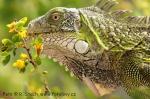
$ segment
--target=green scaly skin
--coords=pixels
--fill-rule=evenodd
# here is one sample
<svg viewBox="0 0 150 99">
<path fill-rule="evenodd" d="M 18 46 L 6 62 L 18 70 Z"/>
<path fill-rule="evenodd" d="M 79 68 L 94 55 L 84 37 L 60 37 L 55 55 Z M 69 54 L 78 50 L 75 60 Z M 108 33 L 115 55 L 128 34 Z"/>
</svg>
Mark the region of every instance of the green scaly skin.
<svg viewBox="0 0 150 99">
<path fill-rule="evenodd" d="M 129 11 L 124 10 L 112 11 L 111 8 L 118 3 L 113 0 L 100 0 L 96 4 L 90 7 L 75 9 L 77 8 L 68 8 L 60 7 L 54 8 L 49 11 L 44 15 L 38 18 L 31 21 L 28 26 L 28 33 L 32 35 L 33 34 L 42 34 L 43 41 L 44 45 L 43 53 L 56 60 L 61 64 L 65 65 L 67 69 L 68 69 L 78 78 L 87 84 L 94 92 L 102 95 L 107 94 L 115 90 L 120 87 L 124 88 L 130 95 L 132 93 L 132 89 L 139 88 L 143 86 L 149 88 L 150 86 L 150 24 L 150 17 L 146 16 L 140 17 L 129 16 L 125 16 Z M 97 87 L 100 86 L 100 88 Z"/>
</svg>

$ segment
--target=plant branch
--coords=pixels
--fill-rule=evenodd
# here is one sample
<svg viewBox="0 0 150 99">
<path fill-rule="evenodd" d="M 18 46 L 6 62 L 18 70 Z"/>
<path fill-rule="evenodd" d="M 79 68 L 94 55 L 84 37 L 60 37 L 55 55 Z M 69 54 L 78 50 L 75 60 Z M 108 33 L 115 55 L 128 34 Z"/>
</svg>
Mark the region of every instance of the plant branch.
<svg viewBox="0 0 150 99">
<path fill-rule="evenodd" d="M 24 39 L 23 38 L 23 42 L 24 46 L 23 47 L 26 51 L 29 57 L 29 62 L 34 66 L 32 67 L 37 68 L 37 65 L 34 61 L 32 55 L 31 56 L 30 50 L 27 46 Z"/>
</svg>

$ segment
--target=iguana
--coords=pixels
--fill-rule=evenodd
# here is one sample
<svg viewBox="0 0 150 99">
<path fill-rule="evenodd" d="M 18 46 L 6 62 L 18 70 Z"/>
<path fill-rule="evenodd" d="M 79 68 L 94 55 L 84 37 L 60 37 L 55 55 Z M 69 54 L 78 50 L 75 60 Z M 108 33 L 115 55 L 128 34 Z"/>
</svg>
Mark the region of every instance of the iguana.
<svg viewBox="0 0 150 99">
<path fill-rule="evenodd" d="M 71 71 L 74 75 L 82 81 L 86 83 L 96 94 L 100 95 L 104 95 L 116 90 L 117 88 L 121 87 L 130 94 L 132 93 L 132 89 L 139 88 L 143 87 L 150 88 L 150 16 L 130 16 L 127 14 L 131 11 L 125 10 L 111 10 L 118 3 L 113 0 L 100 0 L 93 5 L 89 7 L 81 8 L 73 8 L 57 7 L 52 9 L 42 16 L 35 19 L 31 21 L 28 25 L 28 31 L 29 35 L 40 35 L 43 39 L 43 53 L 56 60 L 61 64 L 65 65 L 67 69 Z M 150 95 L 147 95 L 148 98 Z"/>
</svg>

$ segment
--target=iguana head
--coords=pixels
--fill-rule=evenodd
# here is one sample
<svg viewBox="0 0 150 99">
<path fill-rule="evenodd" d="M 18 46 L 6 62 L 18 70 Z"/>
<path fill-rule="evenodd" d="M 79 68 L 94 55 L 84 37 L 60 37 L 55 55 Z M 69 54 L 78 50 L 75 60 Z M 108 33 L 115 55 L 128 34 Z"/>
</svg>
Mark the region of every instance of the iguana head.
<svg viewBox="0 0 150 99">
<path fill-rule="evenodd" d="M 49 11 L 44 15 L 30 22 L 29 27 L 28 25 L 28 29 L 29 33 L 55 33 L 60 32 L 58 33 L 69 32 L 75 32 L 79 29 L 80 25 L 80 18 L 78 10 L 74 8 L 69 8 L 58 7 L 54 8 Z"/>
<path fill-rule="evenodd" d="M 80 27 L 81 29 L 80 17 L 78 9 L 73 8 L 69 8 L 57 7 L 58 8 L 54 8 L 49 11 L 44 15 L 38 18 L 31 21 L 28 26 L 28 33 L 32 35 L 33 34 L 41 34 L 44 42 L 43 50 L 43 54 L 44 53 L 50 57 L 57 59 L 59 62 L 65 64 L 63 65 L 68 65 L 70 61 L 68 60 L 69 58 L 74 59 L 80 60 L 84 59 L 89 50 L 89 46 L 87 42 L 78 38 Z"/>
</svg>

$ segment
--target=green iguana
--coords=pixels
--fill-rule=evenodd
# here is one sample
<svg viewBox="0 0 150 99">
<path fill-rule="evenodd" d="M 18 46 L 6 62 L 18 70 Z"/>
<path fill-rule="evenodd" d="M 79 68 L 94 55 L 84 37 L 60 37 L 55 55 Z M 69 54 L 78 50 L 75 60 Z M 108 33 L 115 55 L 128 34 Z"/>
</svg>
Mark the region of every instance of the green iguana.
<svg viewBox="0 0 150 99">
<path fill-rule="evenodd" d="M 115 90 L 120 87 L 130 94 L 132 93 L 132 89 L 139 88 L 143 87 L 150 88 L 150 17 L 146 16 L 126 16 L 129 11 L 125 10 L 120 10 L 114 11 L 110 9 L 118 3 L 113 0 L 100 0 L 94 5 L 89 7 L 81 8 L 72 8 L 58 7 L 54 8 L 49 11 L 44 15 L 31 21 L 28 26 L 28 32 L 31 36 L 32 34 L 37 35 L 41 34 L 43 41 L 44 46 L 43 49 L 43 53 L 56 60 L 61 64 L 65 65 L 67 69 L 71 71 L 75 76 L 84 82 L 97 94 L 104 95 L 109 93 Z M 146 97 L 150 96 L 148 93 Z"/>
</svg>

